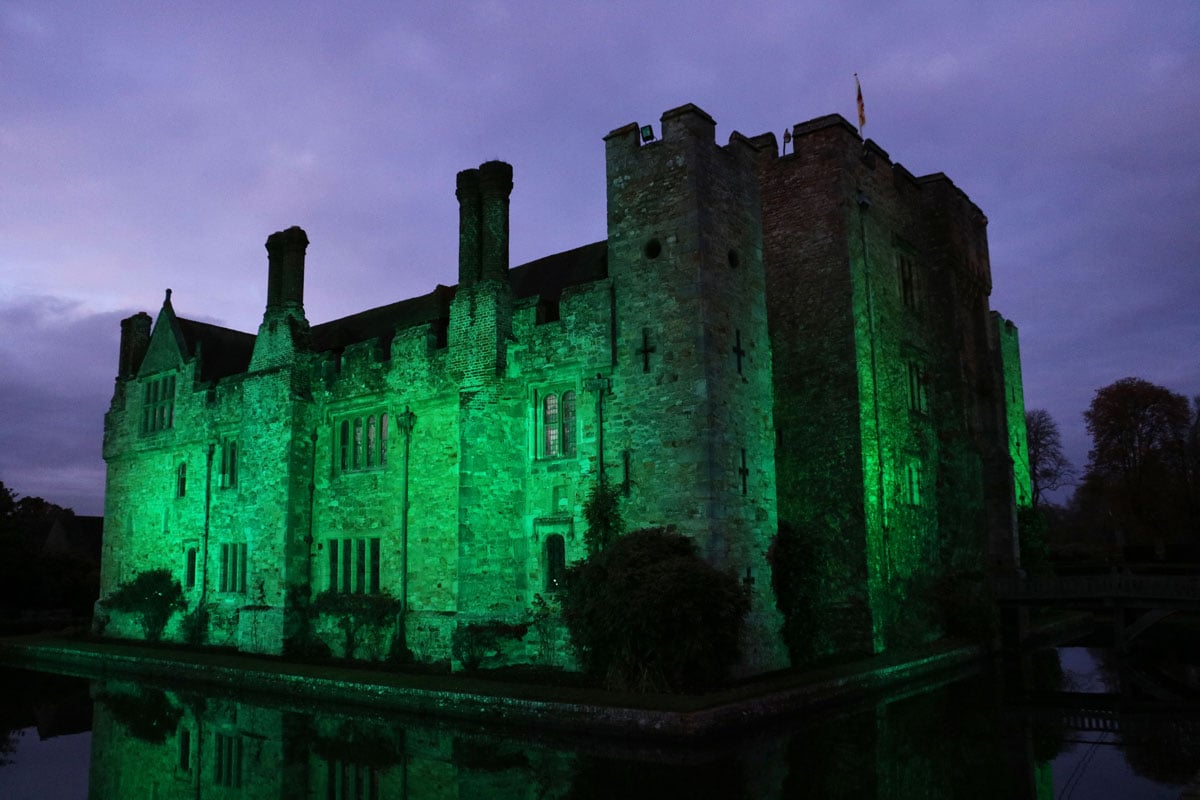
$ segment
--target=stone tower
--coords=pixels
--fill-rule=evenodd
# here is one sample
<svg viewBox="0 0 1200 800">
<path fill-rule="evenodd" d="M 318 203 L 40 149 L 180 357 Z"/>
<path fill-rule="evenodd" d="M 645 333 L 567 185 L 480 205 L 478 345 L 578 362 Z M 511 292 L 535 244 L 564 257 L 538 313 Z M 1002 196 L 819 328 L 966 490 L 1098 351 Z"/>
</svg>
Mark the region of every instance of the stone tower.
<svg viewBox="0 0 1200 800">
<path fill-rule="evenodd" d="M 616 336 L 608 442 L 629 464 L 631 491 L 626 507 L 630 527 L 672 524 L 696 541 L 703 556 L 713 565 L 736 575 L 753 591 L 744 649 L 745 670 L 757 672 L 786 664 L 765 556 L 776 525 L 770 343 L 768 338 L 758 188 L 751 146 L 736 132 L 724 148 L 714 144 L 715 122 L 690 103 L 662 115 L 662 140 L 642 145 L 637 123 L 617 129 L 606 137 L 609 268 L 613 286 Z"/>
</svg>

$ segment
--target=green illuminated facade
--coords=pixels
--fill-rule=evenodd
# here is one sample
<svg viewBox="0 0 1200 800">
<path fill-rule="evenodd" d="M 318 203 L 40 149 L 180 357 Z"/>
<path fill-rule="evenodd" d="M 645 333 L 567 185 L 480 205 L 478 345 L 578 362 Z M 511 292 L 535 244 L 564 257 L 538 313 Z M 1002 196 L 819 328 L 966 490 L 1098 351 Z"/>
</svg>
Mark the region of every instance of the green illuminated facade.
<svg viewBox="0 0 1200 800">
<path fill-rule="evenodd" d="M 459 173 L 459 284 L 319 325 L 310 325 L 302 306 L 307 235 L 297 227 L 269 236 L 266 309 L 256 336 L 177 317 L 169 293 L 155 321 L 143 313 L 123 321 L 118 380 L 104 435 L 108 468 L 102 596 L 143 570 L 165 567 L 179 575 L 190 610 L 205 609 L 204 642 L 275 654 L 316 636 L 340 655 L 383 659 L 402 635 L 418 660 L 453 660 L 455 632 L 471 624 L 527 622 L 539 597 L 553 599 L 565 565 L 584 557 L 582 503 L 599 481 L 620 488 L 627 527 L 673 525 L 696 540 L 708 561 L 741 577 L 753 595 L 741 672 L 758 672 L 786 665 L 766 554 L 781 519 L 821 537 L 829 555 L 811 566 L 828 599 L 812 613 L 829 617 L 827 650 L 865 646 L 882 650 L 904 605 L 904 579 L 971 564 L 1015 565 L 1012 421 L 1021 401 L 1015 328 L 992 320 L 984 217 L 944 175 L 914 178 L 836 115 L 795 127 L 794 152 L 780 156 L 772 134 L 716 145 L 714 120 L 691 104 L 663 114 L 661 140 L 643 143 L 635 123 L 606 136 L 608 240 L 509 268 L 508 205 L 513 168 L 496 161 Z M 388 594 L 407 602 L 408 614 L 358 636 L 350 654 L 337 619 L 310 612 L 310 599 L 323 593 Z M 548 623 L 502 644 L 491 661 L 569 663 L 562 628 Z M 141 635 L 134 622 L 113 613 L 105 630 L 118 635 Z M 185 626 L 177 615 L 165 638 L 183 639 Z"/>
</svg>

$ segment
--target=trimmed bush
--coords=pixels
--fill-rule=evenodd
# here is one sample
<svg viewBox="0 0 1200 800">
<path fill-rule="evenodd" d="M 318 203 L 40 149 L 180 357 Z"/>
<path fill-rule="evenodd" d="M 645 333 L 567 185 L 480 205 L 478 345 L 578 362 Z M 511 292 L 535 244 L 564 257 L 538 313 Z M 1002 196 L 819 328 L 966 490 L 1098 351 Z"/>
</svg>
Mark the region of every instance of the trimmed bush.
<svg viewBox="0 0 1200 800">
<path fill-rule="evenodd" d="M 312 613 L 328 615 L 337 618 L 337 623 L 344 635 L 344 658 L 354 659 L 363 630 L 369 628 L 378 631 L 389 625 L 394 627 L 402 607 L 401 601 L 386 592 L 374 594 L 345 593 L 326 591 L 316 595 L 311 604 Z"/>
<path fill-rule="evenodd" d="M 113 610 L 136 614 L 147 640 L 158 642 L 168 621 L 173 614 L 186 608 L 180 582 L 166 569 L 155 569 L 139 573 L 131 580 L 124 583 L 104 601 L 104 605 Z"/>
<path fill-rule="evenodd" d="M 479 669 L 485 659 L 501 650 L 503 640 L 521 641 L 528 632 L 529 625 L 525 623 L 507 623 L 497 619 L 484 622 L 472 623 L 456 627 L 452 635 L 452 654 L 463 666 L 466 671 L 473 672 Z"/>
<path fill-rule="evenodd" d="M 709 566 L 698 554 L 693 541 L 668 529 L 642 529 L 609 542 L 605 548 L 568 571 L 567 588 L 563 596 L 563 614 L 582 668 L 615 690 L 701 692 L 724 682 L 740 655 L 739 644 L 743 619 L 749 608 L 749 598 L 738 580 Z"/>
</svg>

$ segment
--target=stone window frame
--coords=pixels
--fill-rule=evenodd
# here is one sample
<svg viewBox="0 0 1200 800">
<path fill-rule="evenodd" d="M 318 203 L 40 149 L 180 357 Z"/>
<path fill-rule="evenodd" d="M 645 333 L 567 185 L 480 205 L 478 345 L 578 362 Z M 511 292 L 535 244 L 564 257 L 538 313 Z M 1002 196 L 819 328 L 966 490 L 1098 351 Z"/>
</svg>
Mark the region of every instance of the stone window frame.
<svg viewBox="0 0 1200 800">
<path fill-rule="evenodd" d="M 185 558 L 183 588 L 187 591 L 195 588 L 197 580 L 199 561 L 199 552 L 197 544 L 193 542 L 186 545 L 184 549 Z"/>
<path fill-rule="evenodd" d="M 187 491 L 187 464 L 186 460 L 182 460 L 177 465 L 175 471 L 175 499 L 185 498 Z"/>
<path fill-rule="evenodd" d="M 238 487 L 239 475 L 239 440 L 235 437 L 223 437 L 220 444 L 221 456 L 218 477 L 218 488 L 223 489 L 230 489 Z"/>
<path fill-rule="evenodd" d="M 924 505 L 925 495 L 924 473 L 922 461 L 917 458 L 910 458 L 906 464 L 904 482 L 904 501 L 906 505 L 918 509 Z"/>
<path fill-rule="evenodd" d="M 143 382 L 143 392 L 141 426 L 141 433 L 145 435 L 173 429 L 176 391 L 176 374 L 168 373 Z"/>
<path fill-rule="evenodd" d="M 225 542 L 220 544 L 220 574 L 218 591 L 227 594 L 245 594 L 247 585 L 247 575 L 248 547 L 245 542 Z"/>
<path fill-rule="evenodd" d="M 919 359 L 909 358 L 906 362 L 907 403 L 909 411 L 914 414 L 924 415 L 929 413 L 928 393 L 926 385 L 927 375 L 923 364 Z"/>
<path fill-rule="evenodd" d="M 333 418 L 331 442 L 333 472 L 337 475 L 381 470 L 387 466 L 388 446 L 391 424 L 391 415 L 385 406 L 377 406 L 338 414 Z"/>
<path fill-rule="evenodd" d="M 910 247 L 900 246 L 895 251 L 895 258 L 898 290 L 901 301 L 904 307 L 917 312 L 922 306 L 921 282 L 919 278 L 916 255 Z"/>
<path fill-rule="evenodd" d="M 382 796 L 380 789 L 382 769 L 365 763 L 353 762 L 340 759 L 324 758 L 325 768 L 326 797 L 347 797 L 351 795 L 342 793 L 342 786 L 358 787 L 361 793 L 354 796 L 375 798 Z"/>
<path fill-rule="evenodd" d="M 324 542 L 327 555 L 326 568 L 326 586 L 328 591 L 338 593 L 381 594 L 382 574 L 381 562 L 382 546 L 382 537 L 330 537 Z"/>
<path fill-rule="evenodd" d="M 578 393 L 575 387 L 562 385 L 534 391 L 533 403 L 535 424 L 534 439 L 535 457 L 540 460 L 574 458 L 578 456 L 579 431 L 578 410 Z"/>
<path fill-rule="evenodd" d="M 243 783 L 244 751 L 243 737 L 237 733 L 231 734 L 216 732 L 214 736 L 213 775 L 213 783 L 218 786 L 229 788 L 241 788 Z"/>
<path fill-rule="evenodd" d="M 179 729 L 177 754 L 178 758 L 177 764 L 179 773 L 189 775 L 192 773 L 192 765 L 193 761 L 192 752 L 192 731 L 190 727 L 186 725 L 181 725 Z"/>
</svg>

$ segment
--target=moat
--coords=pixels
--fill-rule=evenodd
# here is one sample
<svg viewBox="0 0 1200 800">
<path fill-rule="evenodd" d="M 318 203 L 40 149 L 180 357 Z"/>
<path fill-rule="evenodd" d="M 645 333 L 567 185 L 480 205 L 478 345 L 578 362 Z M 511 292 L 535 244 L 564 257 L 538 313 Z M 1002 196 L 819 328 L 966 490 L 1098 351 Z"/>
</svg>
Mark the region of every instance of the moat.
<svg viewBox="0 0 1200 800">
<path fill-rule="evenodd" d="M 110 679 L 92 681 L 5 668 L 0 724 L 0 798 L 70 797 L 457 798 L 794 798 L 1179 798 L 1200 772 L 1200 699 L 1197 668 L 1167 650 L 1122 659 L 1105 647 L 1072 646 L 1038 651 L 1019 664 L 988 663 L 940 675 L 857 703 L 784 719 L 730 736 L 677 745 L 555 733 L 532 724 L 506 730 L 345 707 Z"/>
</svg>

